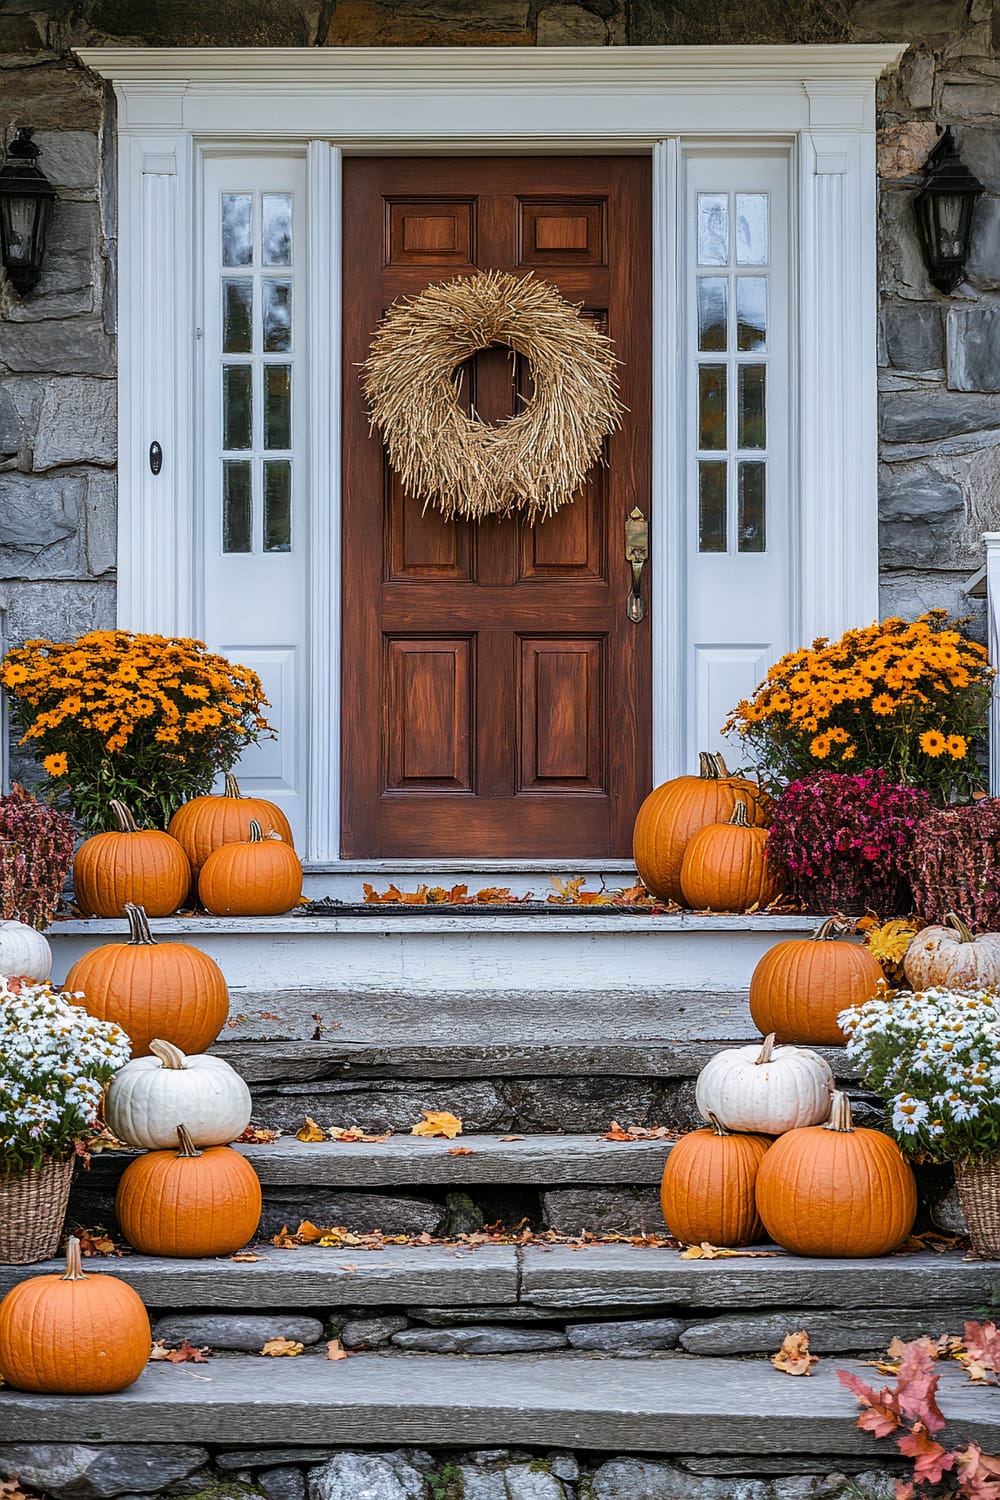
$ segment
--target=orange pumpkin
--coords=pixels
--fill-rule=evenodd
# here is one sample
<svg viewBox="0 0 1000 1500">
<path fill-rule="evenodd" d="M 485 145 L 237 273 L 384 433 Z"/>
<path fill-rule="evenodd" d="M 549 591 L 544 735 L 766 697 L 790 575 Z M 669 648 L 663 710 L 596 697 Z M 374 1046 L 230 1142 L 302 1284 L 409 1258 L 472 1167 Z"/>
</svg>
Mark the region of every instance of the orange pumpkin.
<svg viewBox="0 0 1000 1500">
<path fill-rule="evenodd" d="M 692 836 L 700 829 L 710 824 L 726 821 L 733 813 L 738 799 L 746 801 L 753 824 L 764 826 L 769 820 L 769 799 L 754 782 L 729 774 L 722 756 L 701 752 L 699 756 L 699 774 L 675 778 L 654 789 L 643 802 L 636 817 L 633 836 L 633 858 L 640 877 L 648 889 L 662 900 L 679 902 L 682 898 L 680 872 L 685 849 Z"/>
<path fill-rule="evenodd" d="M 750 824 L 746 803 L 738 799 L 728 822 L 711 824 L 695 833 L 687 845 L 681 867 L 681 888 L 685 903 L 693 909 L 738 912 L 767 905 L 780 894 L 780 883 L 767 862 L 767 830 Z"/>
<path fill-rule="evenodd" d="M 144 909 L 130 904 L 125 908 L 129 926 L 129 940 L 103 945 L 84 954 L 70 969 L 65 986 L 69 992 L 83 992 L 83 1007 L 98 1019 L 114 1021 L 131 1039 L 133 1057 L 149 1055 L 152 1040 L 165 1037 L 186 1053 L 201 1053 L 216 1039 L 228 1015 L 229 1002 L 226 981 L 215 961 L 195 947 L 179 942 L 155 942 Z"/>
<path fill-rule="evenodd" d="M 191 880 L 190 864 L 184 850 L 168 833 L 156 830 L 140 830 L 128 809 L 118 800 L 109 803 L 117 830 L 97 834 L 85 840 L 76 853 L 73 869 L 75 897 L 84 914 L 100 917 L 122 917 L 128 903 L 141 904 L 151 916 L 166 916 L 175 912 L 187 896 Z"/>
<path fill-rule="evenodd" d="M 843 926 L 836 918 L 829 918 L 810 937 L 781 941 L 766 952 L 757 964 L 750 982 L 749 1003 L 754 1022 L 763 1033 L 775 1032 L 780 1043 L 842 1044 L 846 1039 L 837 1022 L 839 1012 L 873 998 L 885 977 L 879 964 L 867 948 L 856 943 L 835 940 L 843 934 Z"/>
<path fill-rule="evenodd" d="M 755 1184 L 760 1164 L 771 1144 L 768 1136 L 731 1133 L 713 1116 L 710 1128 L 698 1129 L 682 1137 L 669 1151 L 661 1182 L 661 1206 L 667 1226 L 672 1236 L 688 1244 L 708 1243 L 727 1247 L 755 1242 L 763 1238 L 763 1227 L 755 1205 Z"/>
<path fill-rule="evenodd" d="M 262 1197 L 258 1176 L 247 1159 L 227 1145 L 196 1150 L 184 1125 L 178 1126 L 179 1149 L 147 1152 L 130 1163 L 120 1180 L 116 1196 L 116 1214 L 122 1231 L 132 1247 L 146 1254 L 193 1258 L 234 1254 L 254 1236 L 260 1217 Z"/>
<path fill-rule="evenodd" d="M 146 1365 L 151 1349 L 150 1321 L 140 1296 L 128 1284 L 109 1274 L 83 1275 L 79 1239 L 71 1237 L 67 1244 L 65 1273 L 40 1275 L 17 1284 L 0 1303 L 0 1374 L 9 1385 L 26 1391 L 65 1395 L 110 1393 L 121 1390 L 137 1379 Z"/>
<path fill-rule="evenodd" d="M 225 845 L 208 856 L 199 876 L 199 898 L 207 910 L 216 915 L 261 916 L 285 913 L 297 904 L 302 893 L 302 871 L 300 862 L 291 846 L 273 836 L 264 838 L 259 822 L 251 820 L 249 840 Z"/>
<path fill-rule="evenodd" d="M 277 805 L 262 798 L 242 796 L 235 776 L 226 774 L 224 795 L 208 795 L 197 797 L 181 806 L 170 821 L 168 831 L 181 845 L 187 855 L 196 878 L 209 855 L 223 845 L 247 840 L 251 820 L 257 820 L 265 834 L 272 831 L 280 835 L 283 842 L 293 847 L 292 831 L 285 815 Z"/>
<path fill-rule="evenodd" d="M 768 1235 L 793 1254 L 842 1258 L 887 1255 L 906 1239 L 913 1226 L 917 1205 L 916 1181 L 896 1142 L 880 1131 L 853 1127 L 849 1098 L 834 1092 L 830 1118 L 825 1125 L 797 1128 L 779 1137 L 763 1160 L 757 1178 L 757 1206 Z"/>
</svg>

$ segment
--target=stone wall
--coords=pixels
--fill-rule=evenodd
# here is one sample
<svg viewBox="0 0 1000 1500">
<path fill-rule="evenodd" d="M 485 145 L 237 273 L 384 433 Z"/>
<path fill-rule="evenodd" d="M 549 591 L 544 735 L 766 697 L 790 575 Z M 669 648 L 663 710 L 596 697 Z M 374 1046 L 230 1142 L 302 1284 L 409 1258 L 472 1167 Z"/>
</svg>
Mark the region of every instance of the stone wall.
<svg viewBox="0 0 1000 1500">
<path fill-rule="evenodd" d="M 900 70 L 880 88 L 881 484 L 883 610 L 908 614 L 939 604 L 983 617 L 962 588 L 981 560 L 979 534 L 1000 527 L 1000 0 L 476 0 L 46 0 L 4 0 L 0 22 L 0 132 L 7 141 L 15 124 L 35 126 L 45 169 L 59 190 L 46 268 L 37 294 L 23 301 L 0 289 L 0 607 L 7 606 L 11 640 L 41 633 L 64 637 L 112 622 L 115 561 L 114 384 L 115 364 L 113 100 L 70 56 L 71 45 L 587 45 L 910 40 Z M 967 279 L 950 299 L 935 292 L 926 279 L 912 222 L 911 197 L 940 123 L 953 124 L 965 159 L 985 184 Z"/>
</svg>

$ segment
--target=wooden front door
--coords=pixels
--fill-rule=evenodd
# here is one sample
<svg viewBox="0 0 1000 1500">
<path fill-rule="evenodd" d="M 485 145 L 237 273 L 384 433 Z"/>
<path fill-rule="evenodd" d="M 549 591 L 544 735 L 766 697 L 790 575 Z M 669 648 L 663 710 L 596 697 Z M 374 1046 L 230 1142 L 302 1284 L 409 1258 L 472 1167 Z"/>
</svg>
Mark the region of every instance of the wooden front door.
<svg viewBox="0 0 1000 1500">
<path fill-rule="evenodd" d="M 633 817 L 651 779 L 650 623 L 631 623 L 625 609 L 632 574 L 624 555 L 624 521 L 636 504 L 648 515 L 650 490 L 651 213 L 649 160 L 642 157 L 348 159 L 344 168 L 343 779 L 342 851 L 346 858 L 597 858 L 629 855 Z M 357 372 L 381 315 L 394 300 L 456 276 L 491 267 L 544 278 L 600 322 L 614 341 L 626 416 L 575 501 L 533 529 L 517 521 L 447 522 L 404 495 L 368 425 Z M 481 419 L 500 422 L 524 399 L 526 376 L 502 349 L 490 349 L 472 360 L 464 384 Z"/>
</svg>

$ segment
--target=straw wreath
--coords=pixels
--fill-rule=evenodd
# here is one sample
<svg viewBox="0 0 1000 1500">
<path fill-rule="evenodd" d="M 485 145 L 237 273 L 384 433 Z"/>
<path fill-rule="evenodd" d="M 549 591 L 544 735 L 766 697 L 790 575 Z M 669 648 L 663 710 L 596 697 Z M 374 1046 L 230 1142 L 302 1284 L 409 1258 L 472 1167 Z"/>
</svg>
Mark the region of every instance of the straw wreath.
<svg viewBox="0 0 1000 1500">
<path fill-rule="evenodd" d="M 454 279 L 392 304 L 378 326 L 361 374 L 372 425 L 380 430 L 392 465 L 409 495 L 439 509 L 447 519 L 523 513 L 529 524 L 550 515 L 573 498 L 587 472 L 600 456 L 603 439 L 619 425 L 621 412 L 611 340 L 590 322 L 551 285 L 497 270 Z M 535 392 L 521 413 L 493 427 L 461 409 L 459 366 L 477 351 L 501 343 L 527 358 Z"/>
</svg>

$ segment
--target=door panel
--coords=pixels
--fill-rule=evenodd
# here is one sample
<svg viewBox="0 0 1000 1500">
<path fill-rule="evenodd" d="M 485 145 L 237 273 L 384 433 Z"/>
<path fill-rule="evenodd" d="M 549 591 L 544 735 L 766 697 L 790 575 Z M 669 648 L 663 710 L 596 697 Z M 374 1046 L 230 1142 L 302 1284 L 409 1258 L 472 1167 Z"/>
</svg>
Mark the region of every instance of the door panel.
<svg viewBox="0 0 1000 1500">
<path fill-rule="evenodd" d="M 628 854 L 634 811 L 651 782 L 649 620 L 634 626 L 624 612 L 631 575 L 623 555 L 623 520 L 636 503 L 648 513 L 650 425 L 650 167 L 646 158 L 349 159 L 344 171 L 345 225 L 343 720 L 343 853 L 349 857 L 602 857 Z M 476 268 L 532 273 L 554 284 L 613 337 L 626 416 L 571 505 L 532 529 L 518 520 L 450 523 L 404 494 L 368 424 L 357 373 L 383 311 L 395 300 Z M 461 400 L 485 421 L 500 422 L 521 410 L 531 391 L 527 365 L 504 348 L 483 350 L 461 370 Z"/>
</svg>

